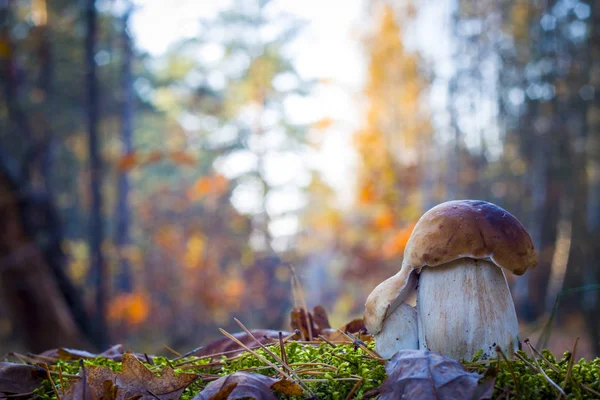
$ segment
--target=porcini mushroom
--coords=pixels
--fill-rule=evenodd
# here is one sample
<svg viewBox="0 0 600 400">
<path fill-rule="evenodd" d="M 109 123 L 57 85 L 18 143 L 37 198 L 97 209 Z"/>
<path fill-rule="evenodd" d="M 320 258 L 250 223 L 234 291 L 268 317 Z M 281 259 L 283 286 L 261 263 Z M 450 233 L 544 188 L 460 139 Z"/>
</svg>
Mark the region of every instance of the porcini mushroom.
<svg viewBox="0 0 600 400">
<path fill-rule="evenodd" d="M 367 298 L 364 319 L 368 332 L 374 336 L 376 350 L 383 358 L 390 358 L 398 351 L 404 349 L 419 349 L 418 334 L 418 322 L 416 309 L 403 301 L 416 287 L 416 274 L 400 274 L 400 273 L 378 285 Z"/>
<path fill-rule="evenodd" d="M 407 243 L 402 268 L 420 269 L 417 305 L 419 328 L 420 347 L 441 353 L 459 360 L 470 360 L 477 350 L 483 350 L 482 358 L 495 358 L 497 345 L 510 357 L 519 347 L 519 327 L 513 302 L 503 269 L 520 275 L 537 264 L 537 256 L 529 234 L 518 220 L 504 209 L 488 202 L 471 200 L 462 200 L 443 203 L 426 212 L 417 223 Z"/>
<path fill-rule="evenodd" d="M 519 346 L 519 334 L 517 317 L 503 268 L 519 276 L 537 264 L 537 255 L 529 235 L 519 221 L 504 209 L 488 202 L 471 200 L 462 200 L 443 203 L 426 212 L 418 221 L 407 243 L 401 270 L 395 275 L 382 283 L 373 291 L 381 294 L 374 302 L 370 295 L 366 305 L 365 322 L 369 330 L 373 329 L 373 333 L 380 331 L 387 315 L 402 303 L 412 289 L 413 278 L 418 272 L 417 309 L 419 348 L 435 351 L 459 360 L 471 359 L 477 350 L 483 350 L 482 358 L 495 358 L 497 345 L 510 357 Z"/>
</svg>

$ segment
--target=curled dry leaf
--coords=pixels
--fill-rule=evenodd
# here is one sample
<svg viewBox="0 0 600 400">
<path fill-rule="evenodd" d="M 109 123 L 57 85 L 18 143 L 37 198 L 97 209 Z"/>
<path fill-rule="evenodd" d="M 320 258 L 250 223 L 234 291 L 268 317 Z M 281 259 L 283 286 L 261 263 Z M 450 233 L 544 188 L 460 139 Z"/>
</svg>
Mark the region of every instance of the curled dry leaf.
<svg viewBox="0 0 600 400">
<path fill-rule="evenodd" d="M 68 361 L 68 360 L 89 359 L 100 357 L 117 361 L 122 361 L 122 356 L 125 352 L 123 345 L 117 344 L 103 352 L 98 354 L 93 353 L 82 350 L 66 348 L 60 348 L 46 351 L 40 354 L 41 357 L 58 359 Z M 139 358 L 144 358 L 144 354 L 135 354 Z"/>
<path fill-rule="evenodd" d="M 385 368 L 388 376 L 380 388 L 381 400 L 390 400 L 403 398 L 418 399 L 440 399 L 451 400 L 468 399 L 477 400 L 490 398 L 494 389 L 494 379 L 487 379 L 480 384 L 481 375 L 465 371 L 461 364 L 454 360 L 436 353 L 425 350 L 401 350 L 387 363 Z"/>
<path fill-rule="evenodd" d="M 142 364 L 133 354 L 124 353 L 121 373 L 116 373 L 106 367 L 90 367 L 83 369 L 82 378 L 62 400 L 80 399 L 81 393 L 88 391 L 92 399 L 103 399 L 107 392 L 115 394 L 114 400 L 122 400 L 136 398 L 143 400 L 167 400 L 178 399 L 187 386 L 196 380 L 199 376 L 192 374 L 175 374 L 173 369 L 166 367 L 162 369 L 160 376 L 156 375 Z M 112 386 L 107 387 L 106 381 L 112 382 Z"/>
<path fill-rule="evenodd" d="M 42 368 L 36 365 L 26 365 L 7 362 L 0 362 L 0 393 L 15 394 L 28 393 L 38 388 L 46 377 L 46 371 Z"/>
<path fill-rule="evenodd" d="M 212 382 L 200 393 L 192 400 L 223 400 L 249 398 L 259 400 L 276 400 L 273 390 L 289 396 L 302 396 L 302 389 L 295 383 L 290 381 L 277 379 L 259 374 L 240 371 L 220 378 Z"/>
<path fill-rule="evenodd" d="M 229 338 L 225 337 L 211 342 L 192 355 L 199 356 L 218 355 L 217 358 L 221 358 L 219 354 L 226 353 L 227 356 L 233 356 L 245 350 L 243 348 Z M 252 330 L 250 331 L 261 344 L 266 344 L 275 343 L 274 340 L 278 340 L 280 331 L 268 330 Z M 252 337 L 244 332 L 232 334 L 245 345 L 252 349 L 260 347 Z M 288 336 L 290 332 L 282 332 L 283 336 Z"/>
</svg>

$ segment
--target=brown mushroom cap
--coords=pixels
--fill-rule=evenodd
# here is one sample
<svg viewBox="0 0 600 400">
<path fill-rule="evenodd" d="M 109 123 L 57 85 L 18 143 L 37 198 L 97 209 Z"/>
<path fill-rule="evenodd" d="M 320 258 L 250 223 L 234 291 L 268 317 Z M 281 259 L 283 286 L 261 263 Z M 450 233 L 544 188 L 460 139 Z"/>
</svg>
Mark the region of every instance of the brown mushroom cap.
<svg viewBox="0 0 600 400">
<path fill-rule="evenodd" d="M 477 200 L 457 200 L 439 204 L 425 213 L 418 221 L 407 243 L 401 270 L 395 275 L 378 285 L 367 298 L 364 315 L 365 325 L 371 334 L 376 334 L 381 331 L 386 316 L 403 302 L 413 288 L 409 283 L 413 271 L 425 267 L 435 267 L 461 258 L 486 259 L 501 267 L 521 276 L 528 268 L 533 268 L 537 263 L 537 255 L 530 237 L 520 222 L 507 211 L 491 203 Z"/>
<path fill-rule="evenodd" d="M 498 266 L 512 272 L 517 275 L 521 275 L 529 268 L 533 268 L 537 263 L 537 255 L 530 236 L 520 222 L 507 211 L 489 202 L 474 200 L 457 200 L 443 203 L 429 210 L 418 221 L 406 245 L 403 263 L 403 268 L 417 269 L 425 266 L 434 267 L 461 258 L 488 259 Z"/>
</svg>

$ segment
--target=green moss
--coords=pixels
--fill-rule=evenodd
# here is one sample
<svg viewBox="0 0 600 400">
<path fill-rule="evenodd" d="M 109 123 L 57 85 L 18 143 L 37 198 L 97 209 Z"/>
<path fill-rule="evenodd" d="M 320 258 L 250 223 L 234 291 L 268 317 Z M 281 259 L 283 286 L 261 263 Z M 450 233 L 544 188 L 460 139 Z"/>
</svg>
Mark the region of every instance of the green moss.
<svg viewBox="0 0 600 400">
<path fill-rule="evenodd" d="M 385 378 L 384 364 L 370 357 L 362 349 L 356 349 L 351 345 L 339 345 L 335 347 L 325 344 L 317 346 L 291 342 L 285 346 L 288 363 L 314 393 L 321 399 L 344 400 L 357 382 L 362 379 L 352 398 L 361 399 L 367 391 L 379 387 Z M 570 353 L 566 352 L 559 361 L 548 351 L 541 352 L 547 361 L 537 356 L 537 361 L 549 378 L 534 370 L 536 361 L 523 352 L 518 353 L 525 361 L 518 359 L 510 360 L 510 369 L 506 361 L 478 361 L 478 355 L 464 365 L 468 370 L 483 373 L 491 367 L 497 368 L 496 387 L 494 398 L 500 396 L 504 390 L 513 395 L 508 398 L 540 399 L 557 397 L 557 391 L 548 380 L 548 378 L 564 388 L 568 399 L 591 399 L 599 397 L 581 387 L 581 383 L 594 391 L 600 392 L 600 358 L 590 361 L 581 360 L 573 364 L 569 381 L 564 384 L 569 366 Z M 224 356 L 221 360 L 222 365 L 206 366 L 211 360 L 192 357 L 175 362 L 175 373 L 198 373 L 203 376 L 212 375 L 222 376 L 242 370 L 274 376 L 278 373 L 253 354 L 246 353 L 228 361 Z M 187 388 L 182 396 L 182 400 L 190 400 L 209 384 L 208 379 L 199 379 Z M 60 361 L 51 367 L 55 371 L 61 369 L 64 374 L 78 374 L 80 367 L 79 361 Z M 121 371 L 121 363 L 101 358 L 83 361 L 85 366 L 103 365 L 115 371 Z M 35 393 L 38 399 L 55 399 L 53 388 L 48 380 Z M 164 357 L 153 357 L 153 365 L 144 364 L 156 373 L 171 363 Z M 260 349 L 256 353 L 279 366 L 280 364 L 264 350 Z M 279 357 L 281 357 L 279 345 L 268 348 Z M 58 376 L 53 376 L 53 380 L 60 391 L 60 380 Z M 287 400 L 292 398 L 278 393 L 278 398 Z M 372 342 L 369 347 L 374 347 Z"/>
</svg>

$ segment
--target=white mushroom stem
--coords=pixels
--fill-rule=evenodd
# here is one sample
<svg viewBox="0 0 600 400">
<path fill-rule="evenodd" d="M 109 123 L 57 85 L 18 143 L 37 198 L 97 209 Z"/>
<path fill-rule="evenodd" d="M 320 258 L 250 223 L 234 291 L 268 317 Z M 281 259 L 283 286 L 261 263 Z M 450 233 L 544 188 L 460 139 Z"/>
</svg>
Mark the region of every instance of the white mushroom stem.
<svg viewBox="0 0 600 400">
<path fill-rule="evenodd" d="M 407 304 L 403 303 L 386 317 L 382 330 L 374 336 L 375 340 L 375 349 L 383 358 L 390 358 L 398 351 L 404 349 L 418 349 L 419 347 L 417 326 L 418 328 L 417 313 L 415 308 Z"/>
<path fill-rule="evenodd" d="M 482 358 L 496 358 L 496 344 L 509 358 L 519 347 L 519 328 L 513 301 L 502 269 L 488 261 L 463 258 L 435 267 L 424 267 L 420 273 L 417 301 L 419 342 L 421 349 L 429 349 L 459 360 L 470 360 L 478 349 L 483 350 Z"/>
</svg>

